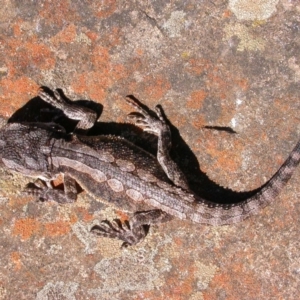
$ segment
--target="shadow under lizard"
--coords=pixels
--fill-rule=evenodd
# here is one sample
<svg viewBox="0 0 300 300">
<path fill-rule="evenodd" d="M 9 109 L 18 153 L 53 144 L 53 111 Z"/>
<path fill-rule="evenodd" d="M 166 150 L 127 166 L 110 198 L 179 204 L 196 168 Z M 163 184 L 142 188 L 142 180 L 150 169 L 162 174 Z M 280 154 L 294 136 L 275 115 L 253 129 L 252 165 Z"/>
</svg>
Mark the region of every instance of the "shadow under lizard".
<svg viewBox="0 0 300 300">
<path fill-rule="evenodd" d="M 232 204 L 219 204 L 204 199 L 192 192 L 184 174 L 170 156 L 172 141 L 170 128 L 166 121 L 161 108 L 157 105 L 154 112 L 150 110 L 133 97 L 127 97 L 126 101 L 137 110 L 127 116 L 145 130 L 157 136 L 158 140 L 157 158 L 151 154 L 123 138 L 109 135 L 89 136 L 83 133 L 95 125 L 97 118 L 97 113 L 90 109 L 79 105 L 62 97 L 57 90 L 52 93 L 41 88 L 39 95 L 44 101 L 61 110 L 68 118 L 79 121 L 73 133 L 67 133 L 63 127 L 54 123 L 9 123 L 0 129 L 0 161 L 6 168 L 44 181 L 47 186 L 33 184 L 27 187 L 27 192 L 35 195 L 41 200 L 46 201 L 53 200 L 63 204 L 75 202 L 77 195 L 76 182 L 92 196 L 97 199 L 103 199 L 108 203 L 113 204 L 118 208 L 127 211 L 136 211 L 128 222 L 121 223 L 118 219 L 111 222 L 106 220 L 91 228 L 91 232 L 98 235 L 123 240 L 123 246 L 134 245 L 146 237 L 148 225 L 166 222 L 174 217 L 192 220 L 193 222 L 211 225 L 221 225 L 237 223 L 254 214 L 273 201 L 287 183 L 300 161 L 300 140 L 297 144 L 279 170 L 253 195 L 241 202 Z M 52 188 L 51 183 L 59 174 L 64 174 L 64 191 Z"/>
</svg>

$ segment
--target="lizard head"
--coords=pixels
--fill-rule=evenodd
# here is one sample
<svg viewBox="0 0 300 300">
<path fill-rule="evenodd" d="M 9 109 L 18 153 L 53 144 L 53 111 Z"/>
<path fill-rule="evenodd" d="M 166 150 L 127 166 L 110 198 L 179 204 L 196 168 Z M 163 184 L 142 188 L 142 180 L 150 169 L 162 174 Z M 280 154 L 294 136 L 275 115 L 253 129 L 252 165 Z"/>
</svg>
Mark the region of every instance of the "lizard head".
<svg viewBox="0 0 300 300">
<path fill-rule="evenodd" d="M 27 123 L 22 124 L 18 123 L 9 123 L 0 130 L 0 163 L 6 168 L 23 174 L 29 176 L 33 176 L 48 171 L 48 163 L 47 159 L 48 155 L 51 151 L 52 144 L 51 143 L 53 132 L 47 129 L 42 126 L 38 126 L 38 123 Z"/>
</svg>

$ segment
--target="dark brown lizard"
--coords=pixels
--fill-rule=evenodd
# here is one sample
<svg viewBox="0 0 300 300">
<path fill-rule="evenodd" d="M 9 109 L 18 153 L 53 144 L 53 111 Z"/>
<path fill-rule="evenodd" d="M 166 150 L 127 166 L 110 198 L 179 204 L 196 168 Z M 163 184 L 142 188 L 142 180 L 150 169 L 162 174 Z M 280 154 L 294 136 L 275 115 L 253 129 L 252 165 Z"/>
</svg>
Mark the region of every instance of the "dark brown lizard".
<svg viewBox="0 0 300 300">
<path fill-rule="evenodd" d="M 41 89 L 39 95 L 42 99 L 57 108 L 61 109 L 67 117 L 79 121 L 73 134 L 66 133 L 63 127 L 54 123 L 9 123 L 0 130 L 0 160 L 6 168 L 36 178 L 43 179 L 47 184 L 47 188 L 36 185 L 31 186 L 27 191 L 37 195 L 43 201 L 53 200 L 60 203 L 75 202 L 77 195 L 76 182 L 92 196 L 97 199 L 103 199 L 121 209 L 135 212 L 129 222 L 122 223 L 116 219 L 114 222 L 104 221 L 90 229 L 97 235 L 120 239 L 124 241 L 124 245 L 133 245 L 142 240 L 146 235 L 148 225 L 164 222 L 174 217 L 192 220 L 193 222 L 214 225 L 230 224 L 239 222 L 252 215 L 270 203 L 278 194 L 287 183 L 300 160 L 300 141 L 274 176 L 258 190 L 256 194 L 238 204 L 219 204 L 203 199 L 191 191 L 183 173 L 169 155 L 172 144 L 170 129 L 159 105 L 153 112 L 133 98 L 127 98 L 127 102 L 135 108 L 136 112 L 130 113 L 129 117 L 139 126 L 158 137 L 158 149 L 156 157 L 126 140 L 120 137 L 103 135 L 93 136 L 77 133 L 92 127 L 97 120 L 97 114 L 91 110 L 79 106 L 72 102 L 65 100 L 56 90 L 53 96 Z M 65 190 L 53 189 L 50 183 L 58 174 L 63 174 Z"/>
</svg>

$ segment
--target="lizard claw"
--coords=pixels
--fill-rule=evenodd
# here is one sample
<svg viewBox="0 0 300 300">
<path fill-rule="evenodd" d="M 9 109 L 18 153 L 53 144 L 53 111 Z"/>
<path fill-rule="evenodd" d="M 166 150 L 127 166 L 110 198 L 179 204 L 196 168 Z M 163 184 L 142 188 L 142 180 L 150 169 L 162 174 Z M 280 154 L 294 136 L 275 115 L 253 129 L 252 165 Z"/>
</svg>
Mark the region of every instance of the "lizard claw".
<svg viewBox="0 0 300 300">
<path fill-rule="evenodd" d="M 65 105 L 66 101 L 60 94 L 57 89 L 53 91 L 53 96 L 48 93 L 45 89 L 41 88 L 40 88 L 38 92 L 38 95 L 41 99 L 57 108 L 62 109 Z"/>
<path fill-rule="evenodd" d="M 129 119 L 135 123 L 137 125 L 141 125 L 139 126 L 146 125 L 147 125 L 147 122 L 145 120 L 145 116 L 142 114 L 137 112 L 133 112 L 127 115 L 128 120 Z"/>
<path fill-rule="evenodd" d="M 23 192 L 24 193 L 28 195 L 33 195 L 36 199 L 37 197 L 37 201 L 43 202 L 50 201 L 54 201 L 62 204 L 69 203 L 73 203 L 76 199 L 76 194 L 72 193 L 72 191 L 66 194 L 63 190 L 55 189 L 49 186 L 40 186 L 39 184 L 35 183 L 29 183 L 26 187 Z"/>
<path fill-rule="evenodd" d="M 44 186 L 40 186 L 39 184 L 35 183 L 29 183 L 22 192 L 23 193 L 29 195 L 31 195 L 37 198 L 38 200 L 39 201 L 44 202 L 48 200 L 45 196 L 47 192 L 48 188 Z"/>
<path fill-rule="evenodd" d="M 126 101 L 138 111 L 129 113 L 127 117 L 132 120 L 135 124 L 136 125 L 142 127 L 144 131 L 151 133 L 158 136 L 162 132 L 168 128 L 168 126 L 163 115 L 162 109 L 159 105 L 155 107 L 155 112 L 153 112 L 146 107 L 139 103 L 139 101 L 132 96 L 127 96 Z"/>
<path fill-rule="evenodd" d="M 118 219 L 114 219 L 113 223 L 107 220 L 102 221 L 100 225 L 95 225 L 91 228 L 91 232 L 99 236 L 111 238 L 115 238 L 119 239 L 123 241 L 122 248 L 137 244 L 140 241 L 146 236 L 146 231 L 143 225 L 137 226 L 130 226 L 130 224 L 127 220 L 123 223 Z"/>
</svg>

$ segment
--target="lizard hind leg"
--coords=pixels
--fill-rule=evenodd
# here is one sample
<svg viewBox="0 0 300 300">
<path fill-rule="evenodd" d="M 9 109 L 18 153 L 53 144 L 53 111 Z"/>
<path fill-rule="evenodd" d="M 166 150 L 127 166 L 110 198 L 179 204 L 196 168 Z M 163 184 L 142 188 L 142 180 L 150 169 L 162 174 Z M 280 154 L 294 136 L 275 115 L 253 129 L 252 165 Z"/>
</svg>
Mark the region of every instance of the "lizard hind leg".
<svg viewBox="0 0 300 300">
<path fill-rule="evenodd" d="M 119 219 L 115 219 L 111 222 L 107 220 L 102 221 L 100 225 L 94 225 L 91 229 L 92 233 L 99 236 L 111 238 L 115 238 L 123 241 L 122 248 L 134 245 L 142 241 L 146 236 L 149 230 L 151 224 L 163 223 L 172 219 L 172 217 L 166 213 L 160 210 L 151 210 L 144 212 L 136 212 L 133 217 L 128 221 L 122 223 Z"/>
<path fill-rule="evenodd" d="M 107 220 L 103 220 L 99 225 L 94 225 L 91 229 L 91 233 L 100 236 L 110 238 L 118 239 L 123 241 L 122 248 L 134 245 L 143 240 L 147 234 L 147 228 L 143 226 L 137 226 L 131 227 L 129 222 L 127 220 L 123 223 L 118 219 L 114 219 L 113 222 Z"/>
<path fill-rule="evenodd" d="M 35 196 L 38 200 L 42 202 L 49 201 L 54 201 L 61 204 L 70 203 L 74 203 L 77 197 L 77 192 L 75 180 L 66 173 L 64 176 L 64 191 L 62 190 L 53 188 L 50 181 L 45 181 L 45 184 L 39 180 L 34 183 L 29 183 L 25 189 L 24 193 Z"/>
<path fill-rule="evenodd" d="M 142 104 L 136 99 L 132 96 L 127 96 L 126 101 L 137 110 L 137 112 L 133 112 L 128 115 L 128 118 L 132 120 L 136 125 L 142 127 L 144 131 L 150 132 L 158 137 L 158 144 L 157 159 L 162 168 L 168 177 L 175 185 L 189 191 L 189 186 L 187 180 L 185 176 L 176 163 L 170 156 L 170 151 L 172 147 L 172 142 L 171 131 L 166 119 L 160 106 L 155 106 L 155 113 L 149 110 L 146 106 Z"/>
</svg>

